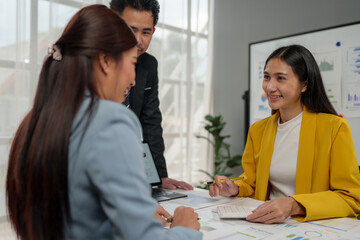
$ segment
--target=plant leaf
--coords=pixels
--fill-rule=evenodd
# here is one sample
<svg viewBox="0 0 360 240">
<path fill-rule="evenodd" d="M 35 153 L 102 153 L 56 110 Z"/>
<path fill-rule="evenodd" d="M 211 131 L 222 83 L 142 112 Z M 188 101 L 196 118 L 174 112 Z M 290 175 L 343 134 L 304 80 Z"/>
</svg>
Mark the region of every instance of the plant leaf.
<svg viewBox="0 0 360 240">
<path fill-rule="evenodd" d="M 228 161 L 227 161 L 226 165 L 230 168 L 234 168 L 233 167 L 241 165 L 242 161 L 242 157 L 241 155 L 237 155 L 233 157 Z"/>
</svg>

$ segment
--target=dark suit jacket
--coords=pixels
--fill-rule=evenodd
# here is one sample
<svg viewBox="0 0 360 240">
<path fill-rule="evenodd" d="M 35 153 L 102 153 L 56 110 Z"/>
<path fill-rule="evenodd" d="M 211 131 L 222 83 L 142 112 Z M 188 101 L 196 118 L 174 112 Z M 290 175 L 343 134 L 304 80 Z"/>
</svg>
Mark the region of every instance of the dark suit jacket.
<svg viewBox="0 0 360 240">
<path fill-rule="evenodd" d="M 168 177 L 165 159 L 163 154 L 164 152 L 164 141 L 162 135 L 162 129 L 161 125 L 162 117 L 159 107 L 158 88 L 158 74 L 157 72 L 158 64 L 156 59 L 148 53 L 144 53 L 138 58 L 138 62 L 136 66 L 136 84 L 133 90 L 130 108 L 135 112 L 141 123 L 143 131 L 143 138 L 144 142 L 148 143 L 156 164 L 160 177 Z"/>
</svg>

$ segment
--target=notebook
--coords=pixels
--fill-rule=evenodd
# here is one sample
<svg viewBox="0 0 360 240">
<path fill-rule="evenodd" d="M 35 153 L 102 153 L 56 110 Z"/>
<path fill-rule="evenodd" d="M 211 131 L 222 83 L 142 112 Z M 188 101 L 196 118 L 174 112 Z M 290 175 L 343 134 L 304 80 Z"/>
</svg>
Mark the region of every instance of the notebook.
<svg viewBox="0 0 360 240">
<path fill-rule="evenodd" d="M 220 218 L 231 218 L 244 219 L 249 215 L 252 213 L 253 207 L 237 205 L 223 205 L 217 207 L 217 211 Z"/>
<path fill-rule="evenodd" d="M 187 197 L 187 195 L 185 194 L 180 193 L 160 188 L 160 186 L 162 183 L 160 176 L 157 169 L 152 155 L 148 144 L 147 143 L 143 143 L 143 147 L 144 151 L 143 158 L 145 169 L 146 178 L 149 183 L 152 187 L 152 197 L 158 201 L 158 202 L 165 201 L 173 199 Z"/>
</svg>

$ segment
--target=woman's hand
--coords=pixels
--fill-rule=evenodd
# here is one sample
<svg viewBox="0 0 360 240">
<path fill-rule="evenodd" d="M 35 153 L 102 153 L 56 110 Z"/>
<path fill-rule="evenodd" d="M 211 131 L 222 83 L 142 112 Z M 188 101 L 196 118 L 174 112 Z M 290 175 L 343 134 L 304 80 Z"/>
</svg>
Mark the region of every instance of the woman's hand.
<svg viewBox="0 0 360 240">
<path fill-rule="evenodd" d="M 177 226 L 181 226 L 186 227 L 192 229 L 199 230 L 200 228 L 200 224 L 198 221 L 198 215 L 195 211 L 194 213 L 194 209 L 189 207 L 179 206 L 181 207 L 176 208 L 174 214 L 173 220 L 171 226 L 171 228 Z"/>
<path fill-rule="evenodd" d="M 158 207 L 155 213 L 154 212 L 154 217 L 162 222 L 164 226 L 165 227 L 169 226 L 169 223 L 167 222 L 167 218 L 171 218 L 171 215 L 159 204 L 158 203 Z"/>
<path fill-rule="evenodd" d="M 233 182 L 228 178 L 224 176 L 222 176 L 216 175 L 214 181 L 215 179 L 215 183 L 210 185 L 209 190 L 209 195 L 212 197 L 216 197 L 220 195 L 225 196 L 236 196 L 239 192 L 239 187 Z M 222 180 L 223 182 L 223 183 L 221 182 Z"/>
<path fill-rule="evenodd" d="M 300 204 L 290 197 L 283 197 L 267 201 L 255 209 L 252 214 L 248 215 L 246 219 L 251 222 L 256 222 L 268 224 L 275 223 L 280 223 L 290 216 L 297 215 L 305 215 L 306 212 L 304 207 Z"/>
</svg>

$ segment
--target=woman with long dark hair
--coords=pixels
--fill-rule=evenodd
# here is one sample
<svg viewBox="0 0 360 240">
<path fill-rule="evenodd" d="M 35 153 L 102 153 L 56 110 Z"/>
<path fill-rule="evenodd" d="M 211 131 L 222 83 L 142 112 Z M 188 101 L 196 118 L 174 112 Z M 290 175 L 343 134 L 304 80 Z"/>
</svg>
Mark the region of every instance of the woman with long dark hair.
<svg viewBox="0 0 360 240">
<path fill-rule="evenodd" d="M 350 129 L 346 119 L 339 117 L 327 97 L 319 69 L 314 57 L 305 47 L 298 45 L 292 45 L 277 49 L 266 60 L 264 71 L 263 88 L 273 112 L 272 116 L 256 122 L 250 127 L 247 141 L 243 156 L 243 165 L 244 173 L 238 178 L 231 180 L 223 176 L 215 176 L 216 184 L 211 185 L 209 195 L 214 196 L 222 195 L 229 196 L 253 197 L 259 200 L 270 200 L 256 208 L 247 218 L 248 221 L 264 223 L 278 223 L 290 216 L 299 221 L 308 221 L 328 218 L 345 217 L 356 217 L 360 212 L 360 176 Z"/>
<path fill-rule="evenodd" d="M 174 220 L 169 231 L 164 233 L 162 223 L 154 218 L 157 213 L 157 204 L 151 197 L 148 184 L 144 178 L 142 162 L 141 129 L 136 116 L 121 104 L 129 90 L 135 83 L 135 66 L 137 59 L 136 40 L 131 29 L 116 13 L 102 5 L 93 5 L 82 9 L 71 19 L 60 38 L 51 48 L 42 68 L 33 106 L 22 122 L 16 133 L 10 152 L 6 186 L 9 217 L 19 238 L 31 240 L 86 239 L 200 239 L 199 224 L 193 209 L 181 207 L 174 212 Z"/>
</svg>

